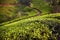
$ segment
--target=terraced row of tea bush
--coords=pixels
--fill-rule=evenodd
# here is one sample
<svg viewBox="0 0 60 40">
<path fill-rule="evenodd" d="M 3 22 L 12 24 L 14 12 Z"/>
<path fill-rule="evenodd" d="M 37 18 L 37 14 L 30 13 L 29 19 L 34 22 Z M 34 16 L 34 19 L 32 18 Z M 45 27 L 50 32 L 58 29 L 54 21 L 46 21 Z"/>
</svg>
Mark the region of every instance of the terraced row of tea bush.
<svg viewBox="0 0 60 40">
<path fill-rule="evenodd" d="M 35 17 L 39 17 L 38 15 L 34 15 L 30 16 L 26 16 L 18 18 L 15 19 L 10 21 L 1 23 L 0 25 L 3 25 L 8 24 L 14 22 L 21 20 L 23 20 L 29 18 Z M 60 14 L 58 13 L 56 14 L 52 14 L 42 15 L 44 16 L 41 15 L 40 17 L 50 18 L 53 18 L 51 17 L 55 18 L 60 19 Z"/>
<path fill-rule="evenodd" d="M 15 22 L 1 26 L 0 27 L 0 40 L 59 40 L 60 39 L 59 34 L 60 36 L 60 30 L 59 32 L 60 28 L 60 17 L 59 19 L 60 15 L 59 13 L 57 14 L 53 14 L 47 15 L 49 14 L 46 15 L 33 17 L 21 20 L 19 20 Z"/>
</svg>

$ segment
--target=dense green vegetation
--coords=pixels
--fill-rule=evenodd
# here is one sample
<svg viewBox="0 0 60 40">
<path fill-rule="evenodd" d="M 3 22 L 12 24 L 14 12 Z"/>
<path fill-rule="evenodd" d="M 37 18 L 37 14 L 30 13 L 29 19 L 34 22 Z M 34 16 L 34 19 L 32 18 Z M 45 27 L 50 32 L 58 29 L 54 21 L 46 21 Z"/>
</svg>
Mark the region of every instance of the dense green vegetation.
<svg viewBox="0 0 60 40">
<path fill-rule="evenodd" d="M 60 0 L 9 0 L 11 1 L 7 0 L 0 0 L 0 40 L 60 40 L 60 12 L 59 14 L 60 10 Z"/>
<path fill-rule="evenodd" d="M 20 0 L 9 0 L 11 1 L 7 0 L 0 0 L 0 4 L 3 4 L 1 5 L 6 4 L 14 4 L 15 5 L 8 6 L 0 6 L 0 17 L 3 17 L 1 18 L 0 19 L 1 20 L 0 23 L 4 22 L 15 19 L 15 18 L 19 18 L 25 16 L 23 17 L 27 16 L 34 15 L 38 13 L 36 10 L 33 10 L 27 6 L 19 5 L 18 4 Z M 33 7 L 31 8 L 36 8 L 42 11 L 42 14 L 45 14 L 50 12 L 51 8 L 46 1 L 38 0 L 32 0 L 32 5 Z M 18 5 L 15 6 L 16 3 Z"/>
<path fill-rule="evenodd" d="M 11 21 L 5 22 L 0 24 L 1 25 L 3 25 L 15 22 L 21 20 L 22 20 L 33 17 L 37 16 L 38 15 L 32 15 L 34 16 L 30 16 L 22 17 L 18 18 Z M 42 16 L 41 14 L 41 17 L 49 18 L 53 18 L 51 17 L 59 19 L 60 18 L 60 14 L 52 14 L 54 15 L 50 14 L 46 14 L 48 15 L 44 15 Z M 39 17 L 40 16 L 38 16 L 38 17 Z"/>
<path fill-rule="evenodd" d="M 33 4 L 31 6 L 33 7 L 31 8 L 27 7 L 29 6 L 19 5 L 18 6 L 19 1 L 22 1 L 20 0 L 9 0 L 11 1 L 7 0 L 0 0 L 0 4 L 4 5 L 5 4 L 12 4 L 14 5 L 6 6 L 0 6 L 0 23 L 12 20 L 16 18 L 18 18 L 22 17 L 22 18 L 26 16 L 32 16 L 33 14 L 33 16 L 37 14 L 38 12 L 36 10 L 32 10 L 32 8 L 37 8 L 38 9 L 43 13 L 40 14 L 44 15 L 42 14 L 50 14 L 50 13 L 53 9 L 57 10 L 55 9 L 56 7 L 55 6 L 58 5 L 60 1 L 59 0 L 55 1 L 54 2 L 54 3 L 53 2 L 53 0 L 32 0 L 31 4 Z M 54 5 L 51 4 L 55 4 L 56 4 L 54 7 Z M 16 3 L 17 5 L 15 5 Z"/>
<path fill-rule="evenodd" d="M 60 15 L 58 12 L 57 14 L 53 14 L 40 16 L 33 17 L 26 19 L 21 20 L 8 24 L 1 26 L 0 27 L 0 33 L 1 31 L 0 36 L 0 40 L 58 40 L 60 32 L 59 29 L 60 31 L 60 17 L 59 19 Z"/>
</svg>

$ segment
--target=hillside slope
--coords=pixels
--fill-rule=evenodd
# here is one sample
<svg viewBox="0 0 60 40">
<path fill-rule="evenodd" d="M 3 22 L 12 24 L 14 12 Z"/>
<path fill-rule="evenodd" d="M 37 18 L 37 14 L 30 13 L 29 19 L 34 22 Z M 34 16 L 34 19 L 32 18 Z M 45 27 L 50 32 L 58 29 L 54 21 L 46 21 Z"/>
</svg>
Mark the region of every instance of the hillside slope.
<svg viewBox="0 0 60 40">
<path fill-rule="evenodd" d="M 21 20 L 11 23 L 1 26 L 0 27 L 0 33 L 1 31 L 0 36 L 0 40 L 59 40 L 60 30 L 59 32 L 60 28 L 60 13 L 56 13 L 58 14 L 51 14 L 47 15 L 49 14 L 46 15 L 33 17 L 26 19 Z"/>
</svg>

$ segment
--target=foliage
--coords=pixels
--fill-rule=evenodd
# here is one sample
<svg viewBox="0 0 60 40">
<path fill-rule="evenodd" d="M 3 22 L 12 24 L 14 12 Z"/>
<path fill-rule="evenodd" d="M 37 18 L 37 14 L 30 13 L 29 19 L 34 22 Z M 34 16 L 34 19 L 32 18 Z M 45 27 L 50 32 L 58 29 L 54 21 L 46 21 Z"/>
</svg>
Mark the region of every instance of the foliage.
<svg viewBox="0 0 60 40">
<path fill-rule="evenodd" d="M 22 7 L 22 5 L 18 5 L 14 6 L 15 5 L 11 5 L 9 6 L 0 6 L 0 17 L 1 15 L 0 20 L 1 20 L 0 23 L 11 20 L 15 18 L 28 16 L 32 15 L 36 15 L 38 12 L 36 10 L 32 10 L 32 9 L 28 7 L 23 5 Z M 42 10 L 42 14 L 45 14 L 50 12 L 51 10 L 51 8 L 45 0 L 44 1 L 42 0 L 32 0 L 32 3 L 33 7 L 31 8 L 36 8 L 40 10 L 41 12 Z M 9 0 L 11 1 L 7 0 L 0 0 L 0 3 L 3 4 L 15 4 L 17 1 L 17 5 L 19 0 Z"/>
<path fill-rule="evenodd" d="M 60 33 L 59 29 L 60 31 L 60 20 L 58 18 L 60 15 L 60 14 L 49 14 L 51 15 L 47 15 L 43 16 L 45 15 L 41 16 L 38 16 L 26 19 L 17 21 L 18 22 L 14 22 L 10 24 L 5 24 L 7 25 L 0 26 L 0 33 L 1 31 L 0 36 L 0 40 L 58 40 L 58 38 L 60 34 L 59 31 Z M 52 16 L 53 15 L 55 16 Z M 51 16 L 53 17 L 50 17 Z M 54 18 L 55 17 L 57 18 Z"/>
<path fill-rule="evenodd" d="M 13 19 L 15 14 L 15 10 L 16 10 L 14 6 L 0 6 L 0 23 L 6 21 Z"/>
<path fill-rule="evenodd" d="M 52 8 L 53 7 L 50 7 L 48 2 L 45 1 L 47 0 L 33 0 L 32 4 L 33 2 L 33 7 L 40 9 L 42 12 L 42 13 L 46 13 L 44 14 L 51 12 Z"/>
<path fill-rule="evenodd" d="M 17 21 L 22 20 L 33 17 L 35 17 L 36 15 L 33 14 L 33 15 L 21 17 L 15 19 L 11 21 L 1 23 L 0 25 L 4 25 L 12 23 Z M 60 14 L 58 13 L 54 14 L 49 14 L 41 16 L 39 17 L 47 18 L 55 18 L 60 19 Z M 38 17 L 40 16 L 37 16 Z"/>
<path fill-rule="evenodd" d="M 15 18 L 16 18 L 16 9 L 15 5 L 12 4 L 14 4 L 18 1 L 16 0 L 9 0 L 11 1 L 7 0 L 0 0 L 0 23 L 11 20 Z"/>
</svg>

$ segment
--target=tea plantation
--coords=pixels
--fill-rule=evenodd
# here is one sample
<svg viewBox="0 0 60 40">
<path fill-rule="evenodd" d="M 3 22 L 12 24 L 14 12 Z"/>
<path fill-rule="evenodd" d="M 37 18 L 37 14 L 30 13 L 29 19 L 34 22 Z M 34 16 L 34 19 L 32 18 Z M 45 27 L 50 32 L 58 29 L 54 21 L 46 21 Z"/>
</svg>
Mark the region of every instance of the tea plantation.
<svg viewBox="0 0 60 40">
<path fill-rule="evenodd" d="M 24 19 L 22 20 L 17 19 L 17 21 L 14 21 L 8 24 L 7 22 L 5 25 L 1 25 L 0 28 L 0 40 L 60 40 L 60 13 L 55 13 L 57 14 L 50 14 L 38 16 L 33 17 Z"/>
</svg>

